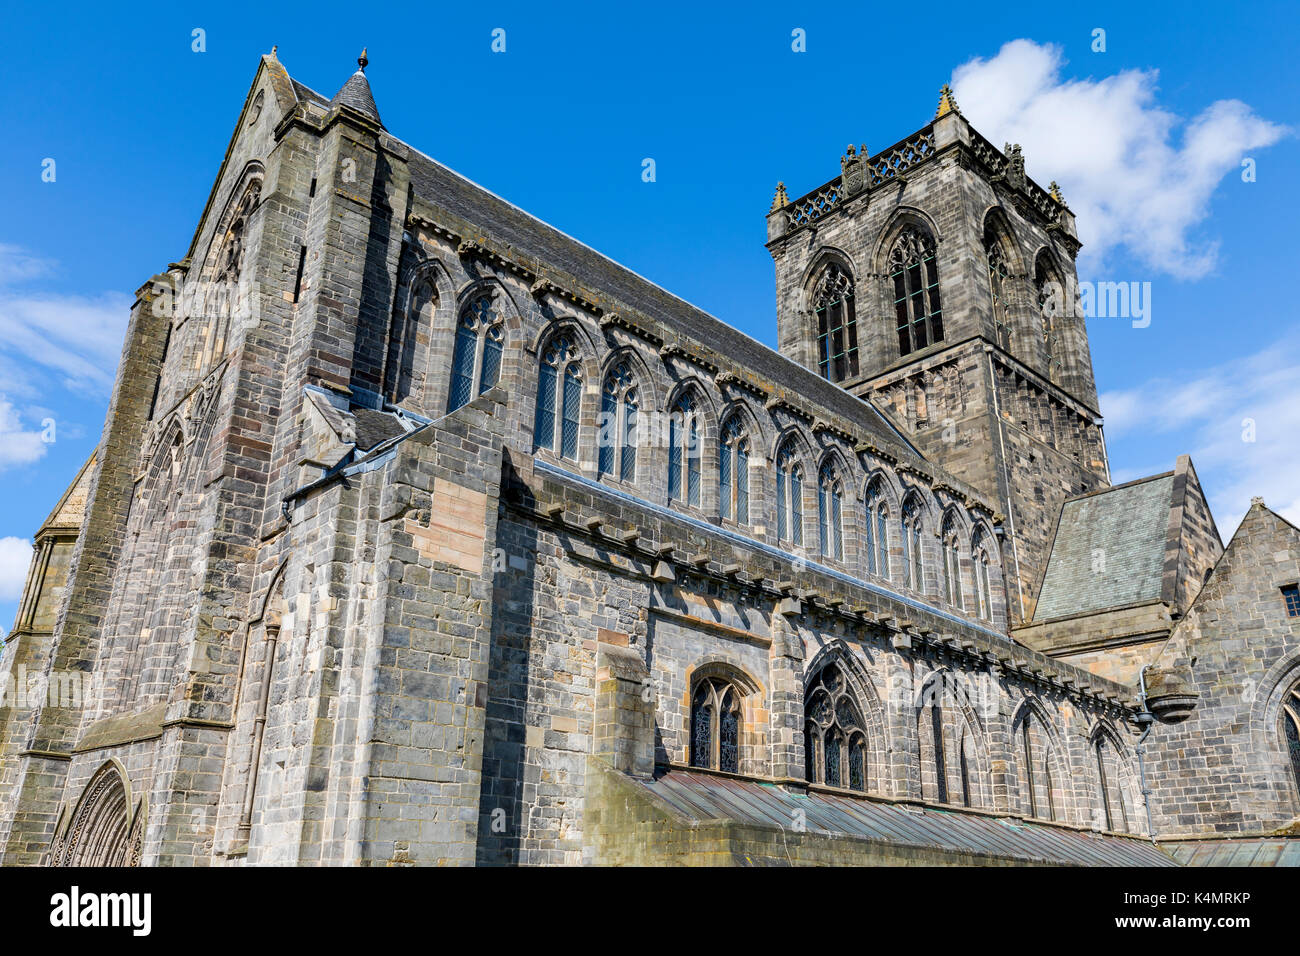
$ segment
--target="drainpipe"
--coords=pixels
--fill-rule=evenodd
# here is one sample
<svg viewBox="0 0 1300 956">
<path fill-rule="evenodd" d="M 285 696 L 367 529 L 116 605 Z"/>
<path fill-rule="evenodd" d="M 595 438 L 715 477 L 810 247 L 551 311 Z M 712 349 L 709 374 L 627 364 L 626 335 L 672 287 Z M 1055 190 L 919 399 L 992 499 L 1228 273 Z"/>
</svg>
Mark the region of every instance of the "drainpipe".
<svg viewBox="0 0 1300 956">
<path fill-rule="evenodd" d="M 269 699 L 269 694 L 272 681 L 279 627 L 272 625 L 266 627 L 267 645 L 265 675 L 262 685 L 252 733 L 251 759 L 242 815 L 239 828 L 245 832 L 251 829 L 251 818 Z"/>
<path fill-rule="evenodd" d="M 1155 719 L 1147 704 L 1147 693 L 1145 679 L 1145 671 L 1150 665 L 1145 663 L 1139 671 L 1139 678 L 1141 710 L 1135 717 L 1136 721 L 1144 730 L 1135 747 L 1139 767 L 1140 783 L 1148 825 L 1149 838 L 1154 844 L 1155 835 L 1149 801 L 1150 789 L 1147 785 L 1144 762 L 1144 744 L 1154 727 Z"/>
</svg>

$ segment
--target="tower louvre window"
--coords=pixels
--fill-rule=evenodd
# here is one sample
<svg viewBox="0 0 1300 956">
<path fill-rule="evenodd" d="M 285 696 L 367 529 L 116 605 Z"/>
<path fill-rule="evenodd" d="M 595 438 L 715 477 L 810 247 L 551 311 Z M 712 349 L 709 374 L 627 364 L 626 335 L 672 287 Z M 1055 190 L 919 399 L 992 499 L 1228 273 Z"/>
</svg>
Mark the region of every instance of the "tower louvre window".
<svg viewBox="0 0 1300 956">
<path fill-rule="evenodd" d="M 833 263 L 825 269 L 817 285 L 814 300 L 814 309 L 818 322 L 818 343 L 819 369 L 824 378 L 837 382 L 857 377 L 859 369 L 858 347 L 853 279 L 841 268 Z"/>
<path fill-rule="evenodd" d="M 900 355 L 905 355 L 943 340 L 942 314 L 938 282 L 935 242 L 928 232 L 914 226 L 908 226 L 894 243 L 889 256 L 890 275 L 894 288 L 894 300 Z"/>
</svg>

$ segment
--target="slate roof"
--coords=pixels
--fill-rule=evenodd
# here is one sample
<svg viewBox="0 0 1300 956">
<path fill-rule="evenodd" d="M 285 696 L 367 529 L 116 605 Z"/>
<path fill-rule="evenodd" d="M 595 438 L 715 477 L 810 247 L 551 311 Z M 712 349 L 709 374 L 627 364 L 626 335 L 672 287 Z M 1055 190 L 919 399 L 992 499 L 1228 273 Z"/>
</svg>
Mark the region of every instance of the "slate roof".
<svg viewBox="0 0 1300 956">
<path fill-rule="evenodd" d="M 330 102 L 331 107 L 342 105 L 348 106 L 371 118 L 382 127 L 376 105 L 368 82 L 362 70 L 358 69 L 347 81 Z"/>
<path fill-rule="evenodd" d="M 413 151 L 409 161 L 412 192 L 423 203 L 441 209 L 481 229 L 499 243 L 509 247 L 513 256 L 534 260 L 572 276 L 593 289 L 697 340 L 706 350 L 766 376 L 784 388 L 903 447 L 921 461 L 926 457 L 879 409 L 702 310 L 432 159 L 410 144 L 399 140 Z M 293 87 L 299 99 L 325 107 L 333 104 L 314 91 L 293 79 Z"/>
<path fill-rule="evenodd" d="M 803 811 L 808 832 L 846 839 L 947 851 L 999 861 L 1087 866 L 1174 866 L 1176 861 L 1145 840 L 962 811 L 902 805 L 845 794 L 786 788 L 750 780 L 675 769 L 641 785 L 678 815 L 696 823 L 718 820 L 733 821 L 758 827 L 787 830 L 796 810 Z"/>
<path fill-rule="evenodd" d="M 1062 508 L 1033 620 L 1039 621 L 1161 599 L 1168 526 L 1173 499 L 1174 473 L 1170 472 L 1065 501 Z"/>
</svg>

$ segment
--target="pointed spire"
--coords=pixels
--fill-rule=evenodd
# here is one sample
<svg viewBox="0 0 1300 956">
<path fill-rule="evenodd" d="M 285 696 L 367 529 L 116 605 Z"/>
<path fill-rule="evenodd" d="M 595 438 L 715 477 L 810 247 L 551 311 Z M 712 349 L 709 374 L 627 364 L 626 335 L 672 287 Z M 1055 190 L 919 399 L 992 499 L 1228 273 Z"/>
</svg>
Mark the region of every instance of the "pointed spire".
<svg viewBox="0 0 1300 956">
<path fill-rule="evenodd" d="M 1050 183 L 1049 193 L 1052 199 L 1064 207 L 1066 204 L 1059 186 L 1055 180 Z"/>
<path fill-rule="evenodd" d="M 347 81 L 330 102 L 330 107 L 347 106 L 370 118 L 382 128 L 383 124 L 380 119 L 370 87 L 364 71 L 369 62 L 366 49 L 364 48 L 357 60 L 358 69 Z"/>
<path fill-rule="evenodd" d="M 960 111 L 957 106 L 951 89 L 948 84 L 944 84 L 941 88 L 938 107 L 935 116 L 935 120 L 949 113 L 956 113 L 960 115 Z"/>
<path fill-rule="evenodd" d="M 788 205 L 789 203 L 784 182 L 779 182 L 775 194 L 772 205 L 769 212 L 775 211 Z"/>
</svg>

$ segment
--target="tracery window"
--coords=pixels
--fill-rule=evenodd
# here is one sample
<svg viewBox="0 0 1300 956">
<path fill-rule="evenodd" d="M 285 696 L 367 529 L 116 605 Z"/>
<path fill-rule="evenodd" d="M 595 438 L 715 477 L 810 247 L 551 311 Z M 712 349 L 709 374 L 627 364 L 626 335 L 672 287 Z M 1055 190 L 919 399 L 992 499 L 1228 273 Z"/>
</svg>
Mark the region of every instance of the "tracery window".
<svg viewBox="0 0 1300 956">
<path fill-rule="evenodd" d="M 698 412 L 693 395 L 687 393 L 680 398 L 669 417 L 669 458 L 668 493 L 670 501 L 696 507 L 700 505 L 701 487 L 700 464 L 700 438 Z"/>
<path fill-rule="evenodd" d="M 869 486 L 866 499 L 866 545 L 868 572 L 884 578 L 889 578 L 888 507 L 878 479 Z"/>
<path fill-rule="evenodd" d="M 924 587 L 924 577 L 922 539 L 922 512 L 914 496 L 904 506 L 902 517 L 902 549 L 904 584 L 916 591 L 922 591 Z"/>
<path fill-rule="evenodd" d="M 942 538 L 945 599 L 950 605 L 964 610 L 964 605 L 961 581 L 962 570 L 961 563 L 962 550 L 960 528 L 955 519 L 950 514 L 945 522 Z"/>
<path fill-rule="evenodd" d="M 972 551 L 973 568 L 977 602 L 977 613 L 981 619 L 992 620 L 992 597 L 989 568 L 990 558 L 986 535 L 982 531 L 975 540 Z"/>
<path fill-rule="evenodd" d="M 856 377 L 858 373 L 858 350 L 853 279 L 838 264 L 830 264 L 823 272 L 816 286 L 814 297 L 814 309 L 818 322 L 818 344 L 819 368 L 824 378 L 837 382 Z"/>
<path fill-rule="evenodd" d="M 735 773 L 739 771 L 739 739 L 741 719 L 740 695 L 733 684 L 718 678 L 707 678 L 699 681 L 692 696 L 691 719 L 690 762 L 692 766 L 714 769 Z"/>
<path fill-rule="evenodd" d="M 1055 378 L 1062 367 L 1058 337 L 1059 324 L 1064 314 L 1064 286 L 1058 274 L 1045 255 L 1040 255 L 1035 265 L 1035 276 L 1034 280 L 1038 310 L 1045 353 L 1050 376 Z"/>
<path fill-rule="evenodd" d="M 818 495 L 819 544 L 822 556 L 837 560 L 843 560 L 842 486 L 833 468 L 828 461 L 819 472 Z"/>
<path fill-rule="evenodd" d="M 564 458 L 577 459 L 582 388 L 581 358 L 568 335 L 560 335 L 553 338 L 543 353 L 540 365 L 534 431 L 534 444 L 536 448 L 545 448 Z"/>
<path fill-rule="evenodd" d="M 449 413 L 464 406 L 476 396 L 485 392 L 496 384 L 499 376 L 504 338 L 504 322 L 491 293 L 485 293 L 472 300 L 462 312 L 458 324 L 453 354 L 451 384 L 448 407 Z"/>
<path fill-rule="evenodd" d="M 803 514 L 802 510 L 803 470 L 794 453 L 792 445 L 787 444 L 777 457 L 776 480 L 778 540 L 798 546 L 803 545 Z"/>
<path fill-rule="evenodd" d="M 259 203 L 262 181 L 259 177 L 250 183 L 232 215 L 215 257 L 215 270 L 206 293 L 206 305 L 210 318 L 210 323 L 203 361 L 204 369 L 224 355 L 228 342 L 232 317 L 243 314 L 248 308 L 244 278 L 245 255 L 249 220 Z"/>
<path fill-rule="evenodd" d="M 894 287 L 894 299 L 900 355 L 906 355 L 943 339 L 942 313 L 938 282 L 935 242 L 928 232 L 916 226 L 908 226 L 894 243 L 889 256 L 889 268 Z"/>
<path fill-rule="evenodd" d="M 860 710 L 852 697 L 843 673 L 835 663 L 826 664 L 809 689 L 805 710 L 805 742 L 807 778 L 809 782 L 862 791 L 867 789 L 867 766 L 865 725 Z"/>
<path fill-rule="evenodd" d="M 1290 759 L 1291 767 L 1298 791 L 1300 791 L 1300 683 L 1296 683 L 1283 698 L 1280 720 L 1281 724 L 1281 736 Z"/>
<path fill-rule="evenodd" d="M 606 378 L 602 392 L 602 406 L 599 439 L 598 470 L 601 475 L 610 475 L 624 481 L 636 481 L 638 396 L 635 380 L 627 363 L 623 362 L 614 368 Z"/>
<path fill-rule="evenodd" d="M 719 493 L 721 517 L 743 523 L 749 522 L 749 442 L 738 415 L 733 415 L 722 430 L 722 441 L 719 450 Z"/>
<path fill-rule="evenodd" d="M 1009 291 L 1008 282 L 1009 273 L 1002 245 L 991 226 L 986 226 L 983 240 L 992 305 L 995 336 L 998 344 L 1007 351 L 1011 351 L 1012 345 L 1008 295 Z"/>
</svg>

